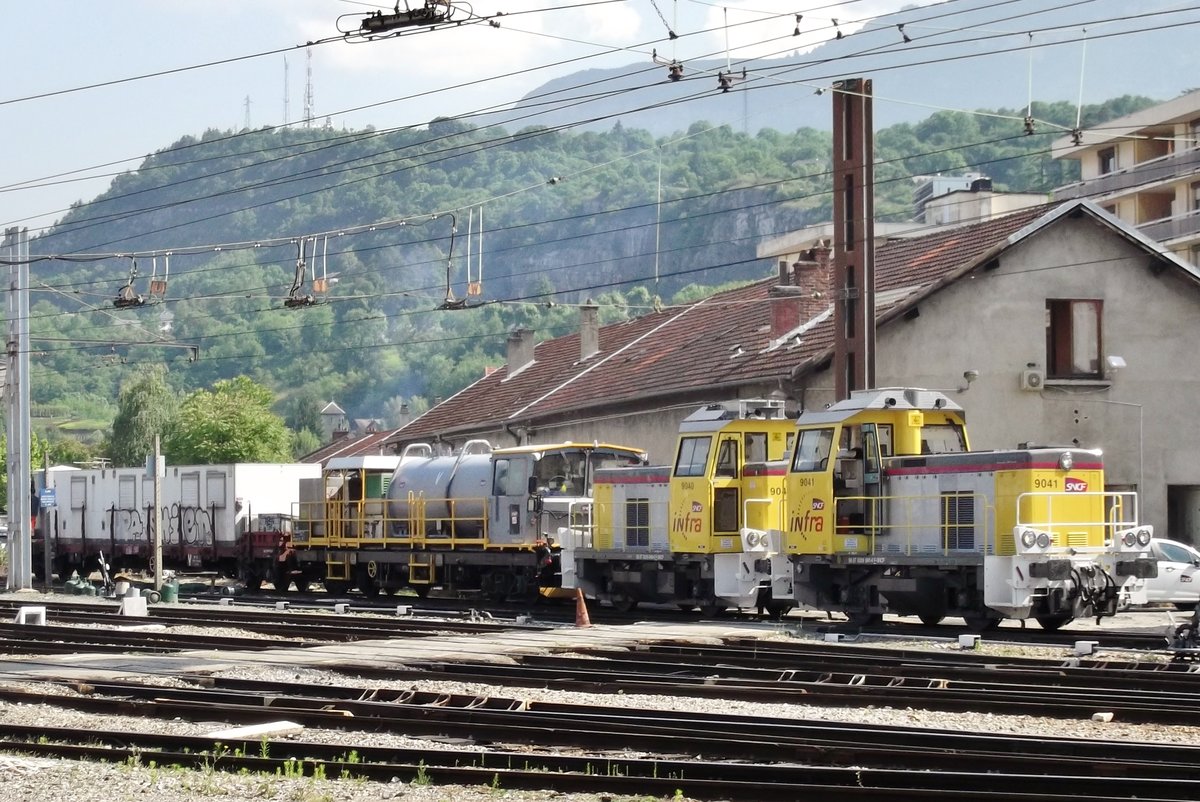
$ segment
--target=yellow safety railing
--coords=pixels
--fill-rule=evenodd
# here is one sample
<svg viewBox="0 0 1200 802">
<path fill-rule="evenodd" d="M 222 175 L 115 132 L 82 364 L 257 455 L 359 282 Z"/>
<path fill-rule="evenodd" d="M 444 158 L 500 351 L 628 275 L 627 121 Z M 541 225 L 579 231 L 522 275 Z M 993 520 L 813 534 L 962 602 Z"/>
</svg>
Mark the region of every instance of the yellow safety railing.
<svg viewBox="0 0 1200 802">
<path fill-rule="evenodd" d="M 856 496 L 835 498 L 834 507 L 834 552 L 844 554 L 869 555 L 941 556 L 966 552 L 996 553 L 996 513 L 994 505 L 982 494 L 964 492 L 955 494 L 934 494 L 919 496 Z M 971 514 L 967 520 L 959 519 L 963 501 L 970 501 Z"/>
<path fill-rule="evenodd" d="M 1099 548 L 1112 539 L 1116 531 L 1136 527 L 1138 523 L 1137 494 L 1133 492 L 1096 491 L 1092 492 L 1027 492 L 1018 496 L 1016 502 L 1016 527 L 1025 526 L 1049 533 L 1053 540 L 1053 548 Z"/>
</svg>

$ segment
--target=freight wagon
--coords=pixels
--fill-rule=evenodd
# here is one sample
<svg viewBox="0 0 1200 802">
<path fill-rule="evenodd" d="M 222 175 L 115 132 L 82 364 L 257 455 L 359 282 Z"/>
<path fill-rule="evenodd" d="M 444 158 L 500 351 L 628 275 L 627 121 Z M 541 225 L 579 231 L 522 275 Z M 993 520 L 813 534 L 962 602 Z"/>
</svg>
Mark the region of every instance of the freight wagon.
<svg viewBox="0 0 1200 802">
<path fill-rule="evenodd" d="M 241 578 L 254 588 L 264 578 L 270 578 L 281 533 L 290 535 L 292 515 L 302 479 L 321 476 L 318 464 L 238 464 L 167 467 L 161 482 L 161 510 L 164 565 L 171 568 L 215 570 Z M 74 570 L 91 570 L 102 557 L 115 570 L 148 569 L 153 559 L 154 480 L 145 468 L 72 469 L 59 467 L 49 470 L 47 485 L 55 490 L 56 506 L 47 511 L 47 527 L 56 573 L 64 577 Z M 40 556 L 34 560 L 36 570 L 42 567 Z"/>
</svg>

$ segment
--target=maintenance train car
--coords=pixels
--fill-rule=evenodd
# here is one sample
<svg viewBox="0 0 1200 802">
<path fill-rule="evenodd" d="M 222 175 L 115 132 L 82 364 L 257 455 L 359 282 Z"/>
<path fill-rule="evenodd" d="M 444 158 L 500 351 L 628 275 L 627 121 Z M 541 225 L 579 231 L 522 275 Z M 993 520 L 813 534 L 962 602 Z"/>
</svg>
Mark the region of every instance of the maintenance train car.
<svg viewBox="0 0 1200 802">
<path fill-rule="evenodd" d="M 367 595 L 410 589 L 423 597 L 435 586 L 447 591 L 479 591 L 489 598 L 528 597 L 562 584 L 557 533 L 587 522 L 594 476 L 603 469 L 644 463 L 646 454 L 641 449 L 594 443 L 563 443 L 494 449 L 486 441 L 471 441 L 455 454 L 439 454 L 428 444 L 409 445 L 401 456 L 331 459 L 318 481 L 305 483 L 297 513 L 297 528 L 288 553 L 283 556 L 278 585 L 303 587 L 320 580 L 328 590 L 340 593 L 352 587 Z"/>
<path fill-rule="evenodd" d="M 673 467 L 601 472 L 597 479 L 594 528 L 574 531 L 565 539 L 566 584 L 625 608 L 641 601 L 672 602 L 713 612 L 731 606 L 764 608 L 778 614 L 795 605 L 845 613 L 861 622 L 874 621 L 885 612 L 919 615 L 926 623 L 960 615 L 974 628 L 987 629 L 1005 618 L 1036 618 L 1045 628 L 1056 629 L 1079 615 L 1113 615 L 1123 588 L 1137 601 L 1141 580 L 1157 569 L 1146 551 L 1153 530 L 1138 524 L 1136 494 L 1105 492 L 1100 452 L 1063 447 L 969 452 L 963 409 L 940 392 L 903 388 L 860 392 L 826 410 L 806 412 L 795 422 L 774 418 L 752 403 L 707 406 L 684 422 Z M 787 433 L 787 460 L 777 447 L 751 454 L 748 436 L 778 443 Z"/>
<path fill-rule="evenodd" d="M 164 565 L 174 568 L 206 568 L 241 577 L 252 588 L 272 576 L 280 535 L 288 535 L 300 479 L 319 476 L 321 468 L 315 464 L 240 464 L 168 466 L 161 480 L 161 505 Z M 49 471 L 46 485 L 55 490 L 56 506 L 47 510 L 46 519 L 54 570 L 63 578 L 73 570 L 88 571 L 102 559 L 115 570 L 148 568 L 152 562 L 154 515 L 154 480 L 145 468 L 86 469 L 56 468 Z M 34 559 L 34 568 L 42 569 L 41 556 Z"/>
</svg>

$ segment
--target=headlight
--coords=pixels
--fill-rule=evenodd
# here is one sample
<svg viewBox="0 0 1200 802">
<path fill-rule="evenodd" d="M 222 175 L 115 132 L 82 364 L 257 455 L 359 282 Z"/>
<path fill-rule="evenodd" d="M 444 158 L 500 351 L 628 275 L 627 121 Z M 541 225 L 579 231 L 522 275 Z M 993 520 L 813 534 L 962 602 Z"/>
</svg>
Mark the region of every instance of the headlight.
<svg viewBox="0 0 1200 802">
<path fill-rule="evenodd" d="M 1136 545 L 1137 541 L 1137 536 L 1135 532 L 1131 530 L 1129 530 L 1123 533 L 1122 539 L 1123 545 L 1130 548 Z"/>
<path fill-rule="evenodd" d="M 1033 548 L 1036 543 L 1037 534 L 1034 530 L 1026 529 L 1022 531 L 1020 536 L 1022 545 L 1027 549 Z"/>
<path fill-rule="evenodd" d="M 1051 536 L 1045 532 L 1040 532 L 1037 536 L 1037 546 L 1040 548 L 1045 549 L 1050 547 L 1052 542 Z"/>
<path fill-rule="evenodd" d="M 747 548 L 753 549 L 758 547 L 760 543 L 760 535 L 756 532 L 751 532 L 746 535 L 745 540 Z"/>
<path fill-rule="evenodd" d="M 1073 466 L 1073 456 L 1071 452 L 1067 451 L 1060 456 L 1059 463 L 1060 468 L 1064 471 L 1070 471 Z"/>
<path fill-rule="evenodd" d="M 1151 538 L 1151 533 L 1149 529 L 1143 528 L 1137 530 L 1136 536 L 1137 544 L 1144 547 L 1149 545 Z"/>
</svg>

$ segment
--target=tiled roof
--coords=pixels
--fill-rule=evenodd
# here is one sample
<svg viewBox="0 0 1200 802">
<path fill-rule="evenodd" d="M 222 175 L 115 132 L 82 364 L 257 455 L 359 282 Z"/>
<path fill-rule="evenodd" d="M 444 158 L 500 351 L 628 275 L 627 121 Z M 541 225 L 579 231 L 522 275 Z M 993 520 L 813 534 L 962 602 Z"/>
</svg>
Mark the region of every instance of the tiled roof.
<svg viewBox="0 0 1200 802">
<path fill-rule="evenodd" d="M 769 292 L 778 282 L 773 278 L 730 290 L 686 306 L 675 307 L 600 328 L 598 353 L 581 363 L 579 333 L 538 343 L 534 362 L 508 378 L 507 369 L 496 370 L 435 407 L 393 434 L 395 440 L 410 440 L 571 413 L 660 396 L 711 391 L 788 378 L 805 367 L 820 364 L 832 354 L 834 328 L 829 306 L 784 337 L 773 337 L 771 304 L 779 300 Z M 884 321 L 1007 247 L 1011 236 L 1043 215 L 1051 208 L 1043 205 L 982 223 L 941 231 L 919 238 L 891 241 L 875 249 L 877 316 Z"/>
<path fill-rule="evenodd" d="M 391 447 L 387 445 L 387 440 L 397 430 L 389 429 L 385 431 L 368 433 L 360 436 L 348 436 L 339 438 L 330 443 L 303 457 L 300 461 L 310 463 L 324 463 L 334 457 L 345 457 L 393 453 Z"/>
</svg>

